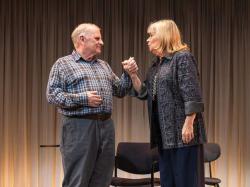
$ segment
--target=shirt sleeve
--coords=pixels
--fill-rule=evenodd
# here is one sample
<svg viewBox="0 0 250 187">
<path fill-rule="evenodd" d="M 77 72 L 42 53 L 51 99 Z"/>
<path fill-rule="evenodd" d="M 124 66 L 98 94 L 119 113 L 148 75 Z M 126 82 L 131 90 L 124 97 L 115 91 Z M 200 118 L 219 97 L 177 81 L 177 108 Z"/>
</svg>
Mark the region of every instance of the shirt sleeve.
<svg viewBox="0 0 250 187">
<path fill-rule="evenodd" d="M 122 73 L 121 78 L 117 77 L 112 71 L 113 76 L 112 76 L 113 78 L 112 83 L 113 95 L 119 97 L 124 97 L 130 90 L 132 86 L 132 82 L 130 76 L 125 72 Z"/>
<path fill-rule="evenodd" d="M 184 101 L 185 113 L 186 115 L 190 115 L 193 113 L 203 112 L 204 110 L 204 105 L 202 101 L 202 99 L 200 87 L 198 77 L 198 71 L 196 62 L 193 56 L 189 53 L 185 53 L 178 57 L 177 58 L 177 76 L 179 88 L 180 93 Z"/>
<path fill-rule="evenodd" d="M 105 66 L 109 72 L 110 76 L 111 74 L 112 88 L 112 95 L 118 97 L 123 97 L 127 94 L 128 94 L 132 86 L 132 81 L 129 75 L 124 71 L 121 76 L 121 78 L 118 77 L 112 70 L 108 63 L 103 61 Z"/>
<path fill-rule="evenodd" d="M 75 93 L 69 93 L 65 91 L 65 80 L 64 76 L 65 74 L 62 69 L 58 60 L 53 66 L 50 73 L 47 88 L 46 96 L 49 103 L 61 108 L 77 108 L 88 105 L 87 93 L 86 92 L 74 94 Z"/>
</svg>

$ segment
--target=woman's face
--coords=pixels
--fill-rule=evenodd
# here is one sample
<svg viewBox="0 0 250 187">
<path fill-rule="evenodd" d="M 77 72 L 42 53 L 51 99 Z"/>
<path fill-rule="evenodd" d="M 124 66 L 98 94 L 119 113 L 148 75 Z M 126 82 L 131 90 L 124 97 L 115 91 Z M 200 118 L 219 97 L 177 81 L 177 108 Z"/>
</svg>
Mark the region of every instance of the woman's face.
<svg viewBox="0 0 250 187">
<path fill-rule="evenodd" d="M 147 40 L 148 47 L 150 52 L 151 52 L 155 55 L 159 55 L 158 54 L 157 48 L 158 49 L 160 45 L 160 39 L 157 37 L 156 32 L 151 29 L 151 30 L 148 31 L 149 36 Z"/>
</svg>

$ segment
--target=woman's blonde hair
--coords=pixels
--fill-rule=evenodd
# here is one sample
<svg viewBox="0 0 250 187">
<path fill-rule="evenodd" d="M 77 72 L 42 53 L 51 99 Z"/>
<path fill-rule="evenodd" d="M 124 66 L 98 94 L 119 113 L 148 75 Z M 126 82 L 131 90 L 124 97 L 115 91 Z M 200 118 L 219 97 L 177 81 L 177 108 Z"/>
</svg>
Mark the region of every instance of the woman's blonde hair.
<svg viewBox="0 0 250 187">
<path fill-rule="evenodd" d="M 173 20 L 169 20 L 168 19 L 164 20 L 160 20 L 150 24 L 147 30 L 149 34 L 150 33 L 154 33 L 159 39 L 161 41 L 159 46 L 155 49 L 156 51 L 162 53 L 166 52 L 170 54 L 172 54 L 178 51 L 183 50 L 189 50 L 188 46 L 184 43 L 182 42 L 180 32 L 177 26 Z"/>
</svg>

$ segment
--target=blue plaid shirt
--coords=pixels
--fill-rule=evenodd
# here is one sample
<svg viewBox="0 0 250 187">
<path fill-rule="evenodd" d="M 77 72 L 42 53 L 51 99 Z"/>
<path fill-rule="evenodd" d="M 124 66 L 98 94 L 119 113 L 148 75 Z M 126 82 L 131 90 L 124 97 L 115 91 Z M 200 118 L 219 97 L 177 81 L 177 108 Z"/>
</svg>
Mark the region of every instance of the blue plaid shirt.
<svg viewBox="0 0 250 187">
<path fill-rule="evenodd" d="M 58 59 L 53 66 L 51 70 L 47 87 L 47 99 L 50 104 L 54 104 L 58 107 L 58 111 L 64 115 L 69 116 L 80 116 L 84 115 L 89 114 L 112 113 L 112 95 L 119 97 L 124 97 L 128 92 L 132 85 L 130 77 L 127 73 L 123 73 L 120 79 L 115 75 L 110 67 L 107 62 L 97 59 L 93 61 L 89 62 L 85 61 L 76 51 L 73 51 L 72 54 Z M 97 91 L 99 96 L 101 95 L 103 102 L 99 107 L 94 107 L 88 106 L 87 91 Z"/>
</svg>

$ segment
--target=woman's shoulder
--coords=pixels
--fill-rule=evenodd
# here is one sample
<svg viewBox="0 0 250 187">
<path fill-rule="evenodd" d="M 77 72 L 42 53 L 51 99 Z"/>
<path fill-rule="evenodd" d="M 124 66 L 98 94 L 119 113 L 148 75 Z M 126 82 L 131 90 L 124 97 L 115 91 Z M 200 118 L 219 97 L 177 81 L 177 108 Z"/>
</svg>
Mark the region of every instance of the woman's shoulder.
<svg viewBox="0 0 250 187">
<path fill-rule="evenodd" d="M 189 50 L 183 50 L 175 52 L 174 57 L 178 59 L 178 58 L 187 57 L 193 56 Z"/>
<path fill-rule="evenodd" d="M 172 60 L 176 61 L 174 62 L 178 64 L 187 63 L 191 63 L 195 62 L 196 63 L 195 57 L 194 57 L 190 51 L 186 50 L 184 51 L 180 51 L 176 52 L 173 58 L 175 58 Z"/>
</svg>

